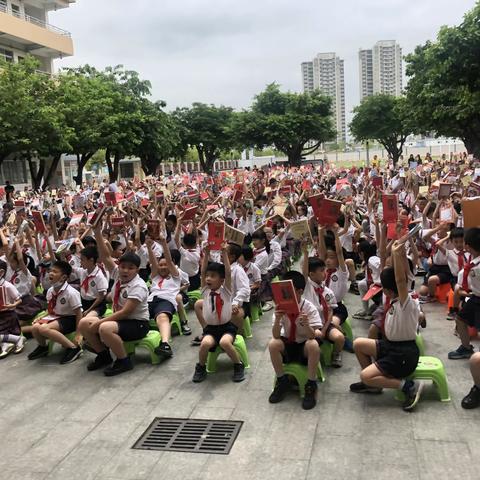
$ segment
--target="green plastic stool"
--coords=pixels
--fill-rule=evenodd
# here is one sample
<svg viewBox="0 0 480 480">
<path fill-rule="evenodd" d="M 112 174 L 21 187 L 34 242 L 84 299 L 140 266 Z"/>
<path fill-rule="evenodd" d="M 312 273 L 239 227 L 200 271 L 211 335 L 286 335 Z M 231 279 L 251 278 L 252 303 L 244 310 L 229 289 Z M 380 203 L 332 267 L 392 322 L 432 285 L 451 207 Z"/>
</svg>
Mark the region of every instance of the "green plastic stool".
<svg viewBox="0 0 480 480">
<path fill-rule="evenodd" d="M 103 317 L 105 317 L 109 316 L 113 314 L 113 309 L 112 305 L 108 305 L 104 314 Z"/>
<path fill-rule="evenodd" d="M 425 354 L 425 347 L 424 340 L 421 334 L 417 334 L 416 337 L 416 344 L 419 350 L 420 354 L 420 356 L 424 356 Z"/>
<path fill-rule="evenodd" d="M 199 289 L 197 290 L 187 291 L 187 295 L 189 299 L 190 307 L 191 305 L 192 309 L 196 301 L 200 300 L 202 297 L 201 290 Z"/>
<path fill-rule="evenodd" d="M 51 355 L 53 352 L 54 347 L 56 343 L 56 342 L 49 340 L 48 341 L 48 355 Z M 76 334 L 76 332 L 73 332 L 66 335 L 65 336 L 67 339 L 73 342 L 75 338 Z"/>
<path fill-rule="evenodd" d="M 182 332 L 181 322 L 179 317 L 177 313 L 175 313 L 172 318 L 171 323 L 170 321 L 171 327 L 176 327 L 177 330 L 179 335 L 182 336 L 183 336 L 183 330 Z"/>
<path fill-rule="evenodd" d="M 293 376 L 296 380 L 298 384 L 301 398 L 303 398 L 305 394 L 305 386 L 308 380 L 308 367 L 299 363 L 293 362 L 283 365 L 284 373 L 287 375 Z M 325 382 L 325 375 L 322 368 L 320 361 L 317 368 L 317 377 L 320 382 Z M 276 381 L 276 376 L 274 379 L 274 388 Z"/>
<path fill-rule="evenodd" d="M 341 323 L 341 327 L 343 331 L 345 337 L 349 339 L 352 343 L 354 338 L 353 336 L 353 332 L 351 322 L 349 318 L 348 317 L 342 325 Z"/>
<path fill-rule="evenodd" d="M 254 322 L 258 322 L 263 313 L 261 308 L 259 304 L 251 304 L 250 307 L 251 321 Z"/>
<path fill-rule="evenodd" d="M 154 351 L 159 345 L 161 340 L 161 336 L 159 332 L 154 330 L 150 330 L 147 335 L 143 339 L 134 341 L 130 341 L 124 342 L 124 346 L 126 351 L 129 356 L 135 354 L 135 351 L 138 347 L 147 349 L 150 353 L 150 356 L 152 365 L 160 364 L 160 358 Z"/>
<path fill-rule="evenodd" d="M 432 380 L 436 387 L 441 401 L 444 402 L 449 402 L 450 398 L 446 374 L 445 371 L 444 366 L 441 360 L 435 357 L 427 356 L 421 356 L 416 369 L 413 375 L 409 376 L 408 379 L 423 380 Z M 404 393 L 398 390 L 395 398 L 399 400 L 404 400 Z"/>
<path fill-rule="evenodd" d="M 250 318 L 247 315 L 244 319 L 243 324 L 243 330 L 245 338 L 252 338 L 253 336 L 251 326 Z"/>
<path fill-rule="evenodd" d="M 320 360 L 326 367 L 330 367 L 331 366 L 331 362 L 334 346 L 333 344 L 327 341 L 324 341 L 321 346 L 320 349 L 321 351 Z"/>
<path fill-rule="evenodd" d="M 250 368 L 248 354 L 244 338 L 240 335 L 237 334 L 233 345 L 239 355 L 242 362 L 245 368 Z M 218 356 L 225 351 L 218 346 L 214 352 L 209 352 L 207 358 L 207 373 L 216 373 L 216 365 Z"/>
</svg>

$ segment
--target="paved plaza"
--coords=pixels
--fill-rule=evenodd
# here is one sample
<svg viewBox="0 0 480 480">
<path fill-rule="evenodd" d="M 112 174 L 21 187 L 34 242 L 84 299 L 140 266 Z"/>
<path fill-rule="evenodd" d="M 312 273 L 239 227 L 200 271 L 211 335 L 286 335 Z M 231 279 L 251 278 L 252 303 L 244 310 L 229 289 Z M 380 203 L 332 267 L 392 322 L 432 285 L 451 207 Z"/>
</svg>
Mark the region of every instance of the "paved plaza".
<svg viewBox="0 0 480 480">
<path fill-rule="evenodd" d="M 136 369 L 118 377 L 107 378 L 100 372 L 89 373 L 85 370 L 89 352 L 71 365 L 59 366 L 60 353 L 37 361 L 28 361 L 26 355 L 35 347 L 32 340 L 27 343 L 26 352 L 18 356 L 11 355 L 0 364 L 0 429 L 2 436 L 0 451 L 0 478 L 16 480 L 61 480 L 226 479 L 390 479 L 452 480 L 479 478 L 478 467 L 480 410 L 464 411 L 459 402 L 472 386 L 467 361 L 448 361 L 445 355 L 460 342 L 452 335 L 453 323 L 445 320 L 445 305 L 425 305 L 428 326 L 424 333 L 427 354 L 440 357 L 446 366 L 452 402 L 439 402 L 434 388 L 428 384 L 415 413 L 403 412 L 391 391 L 375 397 L 348 392 L 349 384 L 358 380 L 359 368 L 353 354 L 344 353 L 344 367 L 338 370 L 327 369 L 327 381 L 319 386 L 318 404 L 312 411 L 302 411 L 299 395 L 294 391 L 280 404 L 270 405 L 267 400 L 272 387 L 273 373 L 266 346 L 271 334 L 271 311 L 253 326 L 254 337 L 247 341 L 251 365 L 245 382 L 236 385 L 230 380 L 231 366 L 225 356 L 220 357 L 218 373 L 210 375 L 202 385 L 190 382 L 199 348 L 190 346 L 190 337 L 174 337 L 175 357 L 159 366 L 150 365 L 147 352 L 139 351 L 135 358 Z M 214 455 L 131 450 L 133 444 L 156 416 L 239 420 L 245 422 L 229 455 Z M 365 335 L 368 322 L 352 320 L 355 336 Z M 360 306 L 359 297 L 348 294 L 346 302 L 351 314 Z M 191 325 L 197 326 L 190 313 Z"/>
</svg>

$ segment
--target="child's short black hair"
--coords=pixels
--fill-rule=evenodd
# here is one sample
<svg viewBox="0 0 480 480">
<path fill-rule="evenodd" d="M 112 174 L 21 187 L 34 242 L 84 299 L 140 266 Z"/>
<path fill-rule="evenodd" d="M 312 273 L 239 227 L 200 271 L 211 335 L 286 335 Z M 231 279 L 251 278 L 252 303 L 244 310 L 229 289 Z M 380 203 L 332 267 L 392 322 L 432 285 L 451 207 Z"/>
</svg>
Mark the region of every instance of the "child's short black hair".
<svg viewBox="0 0 480 480">
<path fill-rule="evenodd" d="M 225 277 L 225 267 L 223 264 L 216 262 L 210 262 L 207 267 L 205 273 L 209 273 L 207 272 L 218 274 L 223 280 Z"/>
<path fill-rule="evenodd" d="M 466 231 L 464 237 L 464 241 L 466 245 L 467 245 L 471 248 L 476 252 L 480 253 L 480 227 L 474 227 L 467 230 Z"/>
<path fill-rule="evenodd" d="M 197 239 L 195 235 L 191 234 L 185 234 L 183 237 L 183 244 L 189 248 L 193 248 L 195 247 L 197 243 Z"/>
<path fill-rule="evenodd" d="M 243 246 L 242 249 L 242 254 L 245 260 L 247 261 L 251 261 L 253 258 L 253 249 L 249 246 Z"/>
<path fill-rule="evenodd" d="M 237 261 L 238 259 L 242 254 L 242 247 L 241 247 L 238 245 L 233 243 L 229 243 L 228 246 L 228 253 L 234 257 L 234 261 Z"/>
<path fill-rule="evenodd" d="M 287 272 L 282 276 L 282 280 L 291 280 L 293 283 L 294 288 L 297 290 L 304 290 L 306 285 L 306 281 L 302 273 L 299 272 L 294 270 L 291 270 Z"/>
<path fill-rule="evenodd" d="M 450 232 L 450 239 L 459 238 L 463 238 L 464 236 L 464 229 L 460 227 L 454 227 Z"/>
<path fill-rule="evenodd" d="M 385 267 L 382 271 L 380 275 L 380 277 L 381 283 L 383 288 L 393 291 L 396 294 L 398 294 L 398 291 L 396 283 L 395 276 L 394 268 L 392 267 Z"/>
<path fill-rule="evenodd" d="M 82 241 L 83 245 L 88 246 L 95 246 L 98 244 L 93 236 L 85 236 Z"/>
<path fill-rule="evenodd" d="M 309 273 L 313 273 L 317 271 L 319 269 L 324 269 L 326 266 L 325 262 L 321 259 L 317 257 L 309 257 L 308 260 L 308 271 Z"/>
<path fill-rule="evenodd" d="M 55 268 L 59 270 L 65 275 L 69 278 L 72 272 L 72 267 L 68 262 L 61 260 L 56 260 L 51 266 L 51 268 Z"/>
<path fill-rule="evenodd" d="M 130 263 L 134 265 L 138 268 L 140 267 L 141 261 L 140 257 L 136 254 L 131 252 L 127 252 L 121 256 L 119 260 L 119 264 L 124 263 Z"/>
<path fill-rule="evenodd" d="M 122 246 L 121 242 L 114 240 L 112 241 L 111 242 L 111 246 L 113 250 L 114 251 L 118 249 L 118 248 Z"/>
<path fill-rule="evenodd" d="M 8 267 L 6 262 L 2 260 L 0 260 L 0 270 L 3 270 L 4 271 L 4 275 L 6 274 Z"/>
<path fill-rule="evenodd" d="M 170 253 L 172 260 L 173 263 L 178 266 L 180 262 L 181 258 L 181 255 L 178 249 L 172 249 L 170 252 Z"/>
<path fill-rule="evenodd" d="M 88 259 L 93 259 L 96 263 L 98 259 L 98 251 L 96 247 L 94 246 L 88 246 L 90 247 L 86 247 L 80 251 L 80 255 L 81 255 Z"/>
<path fill-rule="evenodd" d="M 365 262 L 367 262 L 371 256 L 376 256 L 377 252 L 377 247 L 376 243 L 371 243 L 366 240 L 361 240 L 358 245 L 358 251 L 362 253 L 363 253 Z"/>
</svg>

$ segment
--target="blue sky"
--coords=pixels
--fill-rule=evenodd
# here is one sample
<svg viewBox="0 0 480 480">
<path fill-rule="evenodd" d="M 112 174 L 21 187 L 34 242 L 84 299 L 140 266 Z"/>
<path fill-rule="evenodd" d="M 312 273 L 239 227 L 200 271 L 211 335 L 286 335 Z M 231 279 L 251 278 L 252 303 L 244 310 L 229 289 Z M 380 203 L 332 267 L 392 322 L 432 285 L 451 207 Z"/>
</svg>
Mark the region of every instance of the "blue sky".
<svg viewBox="0 0 480 480">
<path fill-rule="evenodd" d="M 89 63 L 99 68 L 120 64 L 137 71 L 153 84 L 153 98 L 167 101 L 167 109 L 188 105 L 195 101 L 228 105 L 238 108 L 247 107 L 255 94 L 262 90 L 266 84 L 276 81 L 285 89 L 301 91 L 300 62 L 314 58 L 315 53 L 334 51 L 345 60 L 345 73 L 347 116 L 359 100 L 358 73 L 358 48 L 371 48 L 377 40 L 394 39 L 401 44 L 404 54 L 411 52 L 415 46 L 435 37 L 440 26 L 458 24 L 466 11 L 474 6 L 475 0 L 340 0 L 336 2 L 320 0 L 79 0 L 68 9 L 50 13 L 50 22 L 73 33 L 76 56 L 56 62 L 56 68 Z"/>
</svg>

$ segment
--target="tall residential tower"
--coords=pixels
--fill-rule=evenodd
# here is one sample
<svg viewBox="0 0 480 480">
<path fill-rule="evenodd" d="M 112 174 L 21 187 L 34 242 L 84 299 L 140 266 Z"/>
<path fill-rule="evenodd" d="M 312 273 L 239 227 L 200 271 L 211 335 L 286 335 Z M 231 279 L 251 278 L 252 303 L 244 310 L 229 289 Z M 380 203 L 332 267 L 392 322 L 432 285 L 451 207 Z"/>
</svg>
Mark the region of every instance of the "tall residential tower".
<svg viewBox="0 0 480 480">
<path fill-rule="evenodd" d="M 303 62 L 301 66 L 303 82 L 303 90 L 308 92 L 318 89 L 332 98 L 332 107 L 337 133 L 337 143 L 346 141 L 345 95 L 344 72 L 344 61 L 338 57 L 335 53 L 320 53 L 310 62 Z"/>
</svg>

